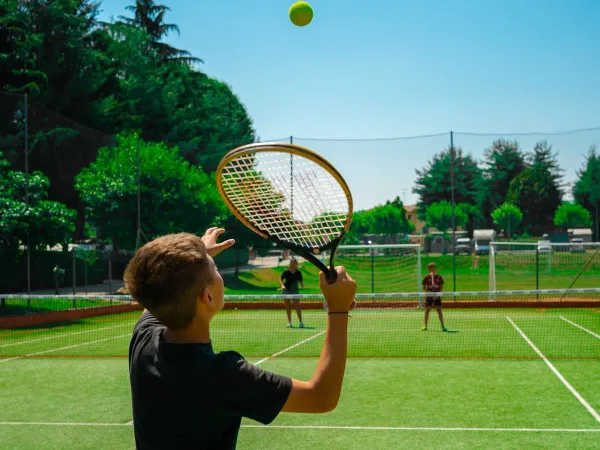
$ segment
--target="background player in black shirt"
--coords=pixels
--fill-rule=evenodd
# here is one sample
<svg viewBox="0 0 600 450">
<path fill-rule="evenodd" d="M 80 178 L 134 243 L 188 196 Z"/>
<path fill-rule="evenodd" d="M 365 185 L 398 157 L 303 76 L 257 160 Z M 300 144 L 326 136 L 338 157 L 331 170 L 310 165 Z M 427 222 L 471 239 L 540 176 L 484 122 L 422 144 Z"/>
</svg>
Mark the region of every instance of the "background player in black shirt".
<svg viewBox="0 0 600 450">
<path fill-rule="evenodd" d="M 339 277 L 332 286 L 327 283 L 324 274 L 320 273 L 320 286 L 328 306 L 327 331 L 323 348 L 316 370 L 309 381 L 300 381 L 265 371 L 249 363 L 236 351 L 214 353 L 210 333 L 210 320 L 224 307 L 224 284 L 212 257 L 234 244 L 233 240 L 216 243 L 224 229 L 210 228 L 202 238 L 186 233 L 163 236 L 145 245 L 137 251 L 127 268 L 124 277 L 128 292 L 146 309 L 134 328 L 129 349 L 129 370 L 132 398 L 133 420 L 136 449 L 235 449 L 242 416 L 266 424 L 271 423 L 280 412 L 321 413 L 334 410 L 339 400 L 346 365 L 348 312 L 353 308 L 356 284 L 341 267 L 336 268 Z"/>
<path fill-rule="evenodd" d="M 296 259 L 290 259 L 289 268 L 282 273 L 280 280 L 281 288 L 284 295 L 293 295 L 299 293 L 299 285 L 304 288 L 303 278 L 302 274 L 298 269 L 298 263 Z M 289 298 L 284 298 L 288 321 L 288 327 L 292 327 L 291 310 L 291 304 L 293 300 L 299 321 L 299 327 L 304 328 L 302 317 L 300 301 L 299 299 L 290 300 Z"/>
</svg>

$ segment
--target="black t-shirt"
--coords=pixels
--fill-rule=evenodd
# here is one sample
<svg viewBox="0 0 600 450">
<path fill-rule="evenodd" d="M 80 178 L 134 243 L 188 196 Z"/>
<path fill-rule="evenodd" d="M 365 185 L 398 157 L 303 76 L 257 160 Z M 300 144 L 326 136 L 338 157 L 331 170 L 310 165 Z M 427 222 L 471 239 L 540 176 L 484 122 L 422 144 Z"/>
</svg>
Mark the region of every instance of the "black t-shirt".
<svg viewBox="0 0 600 450">
<path fill-rule="evenodd" d="M 302 273 L 298 270 L 294 272 L 288 269 L 282 273 L 281 279 L 286 289 L 292 291 L 298 291 L 298 283 L 303 281 Z"/>
<path fill-rule="evenodd" d="M 290 378 L 266 372 L 244 360 L 240 354 L 232 351 L 215 354 L 211 344 L 174 344 L 166 342 L 163 337 L 165 327 L 146 310 L 134 328 L 129 351 L 129 366 L 132 397 L 134 430 L 137 449 L 235 449 L 242 416 L 267 425 L 274 420 L 283 407 L 291 391 L 292 383 Z"/>
</svg>

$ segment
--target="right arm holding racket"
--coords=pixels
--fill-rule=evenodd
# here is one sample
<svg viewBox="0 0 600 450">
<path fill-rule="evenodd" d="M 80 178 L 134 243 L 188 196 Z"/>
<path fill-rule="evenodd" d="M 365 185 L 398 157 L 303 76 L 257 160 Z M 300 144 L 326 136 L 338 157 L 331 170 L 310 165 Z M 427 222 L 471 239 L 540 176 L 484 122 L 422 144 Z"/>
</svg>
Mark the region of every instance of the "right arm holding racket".
<svg viewBox="0 0 600 450">
<path fill-rule="evenodd" d="M 356 282 L 348 275 L 343 267 L 336 267 L 337 279 L 334 284 L 329 284 L 324 274 L 320 272 L 320 286 L 328 306 L 328 317 L 325 341 L 316 370 L 309 381 L 292 380 L 292 390 L 282 410 L 284 412 L 307 413 L 322 413 L 331 411 L 336 408 L 340 395 L 346 366 L 348 313 L 355 305 L 354 298 L 357 287 Z"/>
<path fill-rule="evenodd" d="M 339 172 L 324 158 L 310 150 L 296 145 L 280 143 L 254 143 L 232 150 L 221 160 L 216 174 L 217 188 L 226 205 L 238 219 L 257 234 L 297 254 L 320 270 L 319 277 L 320 287 L 327 305 L 327 325 L 324 344 L 316 370 L 309 381 L 292 380 L 292 388 L 281 411 L 301 413 L 319 413 L 331 411 L 336 407 L 339 399 L 346 365 L 348 313 L 355 305 L 356 284 L 343 267 L 334 267 L 335 251 L 349 228 L 352 219 L 353 203 L 349 188 Z M 328 266 L 319 257 L 324 252 L 330 253 Z"/>
</svg>

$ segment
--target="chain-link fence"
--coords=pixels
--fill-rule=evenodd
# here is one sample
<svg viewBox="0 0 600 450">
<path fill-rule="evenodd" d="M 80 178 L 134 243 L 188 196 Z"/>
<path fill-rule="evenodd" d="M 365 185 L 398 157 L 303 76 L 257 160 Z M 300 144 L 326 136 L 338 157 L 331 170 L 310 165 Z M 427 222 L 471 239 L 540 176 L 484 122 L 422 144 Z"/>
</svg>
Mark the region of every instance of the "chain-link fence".
<svg viewBox="0 0 600 450">
<path fill-rule="evenodd" d="M 498 232 L 494 240 L 525 240 L 537 242 L 545 232 L 551 242 L 569 240 L 567 230 L 555 230 L 550 217 L 527 217 L 527 232 L 515 237 L 512 231 L 499 228 L 491 218 L 492 209 L 498 206 L 493 190 L 488 190 L 490 198 L 479 199 L 478 185 L 487 175 L 473 175 L 473 167 L 486 168 L 482 161 L 495 149 L 511 145 L 530 153 L 536 148 L 548 149 L 548 154 L 556 154 L 563 176 L 562 193 L 564 199 L 571 199 L 571 188 L 585 160 L 584 156 L 590 147 L 600 143 L 600 128 L 561 133 L 481 134 L 448 132 L 424 136 L 383 139 L 317 139 L 292 136 L 274 140 L 289 142 L 310 148 L 332 161 L 345 178 L 353 194 L 355 212 L 398 197 L 404 204 L 408 220 L 416 227 L 413 235 L 403 237 L 402 242 L 422 244 L 424 258 L 435 259 L 444 270 L 447 290 L 487 289 L 491 282 L 489 254 L 475 250 L 483 245 L 472 240 L 473 230 L 495 228 Z M 91 229 L 86 216 L 90 213 L 75 186 L 78 174 L 98 158 L 99 150 L 117 148 L 120 138 L 88 128 L 53 111 L 23 95 L 0 93 L 0 150 L 12 169 L 26 175 L 15 193 L 25 204 L 48 199 L 58 202 L 75 211 L 74 228 L 67 241 L 50 247 L 38 244 L 44 232 L 43 208 L 39 219 L 19 228 L 14 217 L 9 221 L 6 213 L 0 235 L 0 292 L 29 292 L 39 290 L 62 293 L 93 292 L 115 292 L 122 287 L 123 270 L 136 247 L 155 236 L 161 228 L 157 224 L 167 222 L 171 230 L 190 230 L 189 220 L 194 218 L 173 215 L 161 216 L 156 200 L 157 190 L 140 171 L 149 157 L 144 143 L 131 146 L 128 158 L 116 169 L 128 178 L 121 180 L 129 197 L 119 205 L 119 217 L 111 222 L 123 243 L 102 235 L 102 230 Z M 224 152 L 237 146 L 238 142 L 191 143 L 178 146 L 179 155 L 191 165 L 200 165 L 209 173 L 214 170 Z M 237 277 L 238 271 L 259 267 L 277 267 L 283 258 L 280 254 L 272 261 L 263 257 L 271 249 L 266 245 L 264 249 L 239 249 L 224 257 L 219 267 L 231 270 Z M 417 198 L 428 204 L 446 199 L 453 205 L 452 218 L 446 229 L 437 230 L 427 223 L 425 211 L 417 206 Z M 434 191 L 427 191 L 427 184 L 414 184 L 415 177 L 422 178 L 427 167 L 437 164 L 443 176 Z M 482 205 L 464 224 L 457 220 L 457 207 L 465 203 Z M 598 240 L 597 212 L 592 211 L 591 240 Z M 36 177 L 41 173 L 50 181 L 46 188 Z M 9 242 L 8 235 L 19 238 Z M 175 147 L 167 142 L 166 149 Z"/>
</svg>

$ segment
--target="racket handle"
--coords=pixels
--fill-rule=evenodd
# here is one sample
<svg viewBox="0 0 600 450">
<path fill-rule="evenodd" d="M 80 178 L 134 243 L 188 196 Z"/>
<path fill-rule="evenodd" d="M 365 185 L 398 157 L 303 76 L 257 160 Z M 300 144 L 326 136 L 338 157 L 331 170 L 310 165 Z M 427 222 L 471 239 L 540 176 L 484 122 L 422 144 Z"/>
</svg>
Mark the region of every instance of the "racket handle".
<svg viewBox="0 0 600 450">
<path fill-rule="evenodd" d="M 336 272 L 335 267 L 331 267 L 328 272 L 326 277 L 328 284 L 333 284 L 336 282 L 337 278 L 337 270 Z"/>
</svg>

